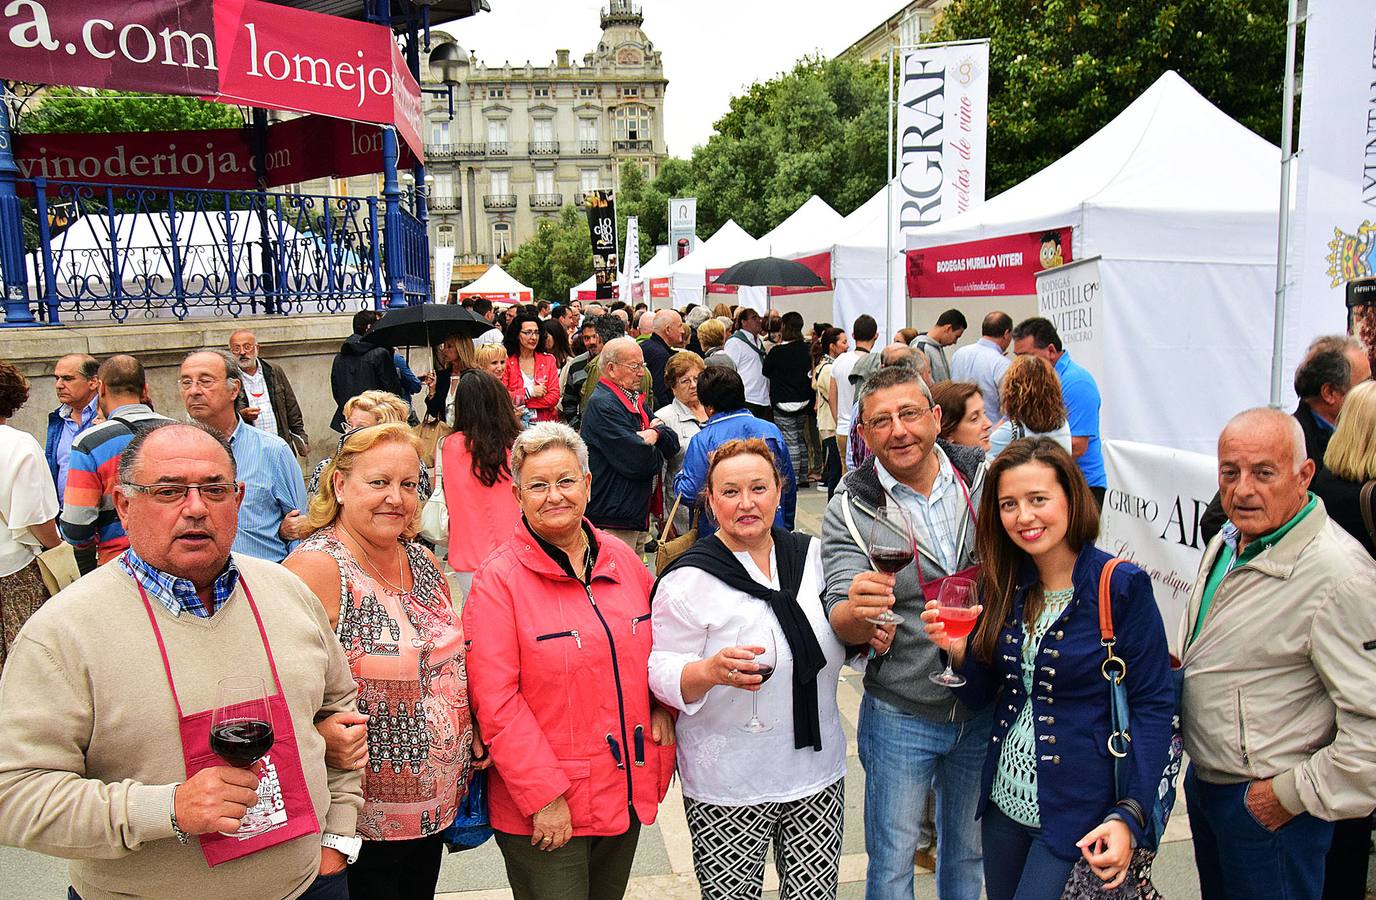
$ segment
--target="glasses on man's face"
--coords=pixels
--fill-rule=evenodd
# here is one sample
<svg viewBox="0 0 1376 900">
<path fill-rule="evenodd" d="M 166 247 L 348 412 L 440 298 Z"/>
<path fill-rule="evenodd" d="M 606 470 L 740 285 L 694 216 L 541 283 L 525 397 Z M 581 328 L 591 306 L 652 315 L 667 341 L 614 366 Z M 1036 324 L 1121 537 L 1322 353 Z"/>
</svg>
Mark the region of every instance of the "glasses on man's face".
<svg viewBox="0 0 1376 900">
<path fill-rule="evenodd" d="M 195 386 L 205 390 L 213 388 L 224 380 L 208 376 L 202 376 L 195 379 L 184 377 L 179 380 L 179 384 L 182 390 L 188 390 Z"/>
<path fill-rule="evenodd" d="M 862 423 L 867 431 L 873 434 L 885 434 L 892 430 L 895 421 L 899 421 L 906 427 L 913 427 L 932 411 L 930 407 L 906 406 L 895 412 L 871 417 Z"/>
<path fill-rule="evenodd" d="M 553 487 L 562 495 L 566 495 L 579 489 L 584 483 L 583 479 L 569 476 L 560 479 L 552 484 L 544 481 L 534 481 L 527 484 L 522 488 L 523 492 L 529 494 L 533 497 L 540 498 L 546 496 Z"/>
<path fill-rule="evenodd" d="M 122 487 L 148 496 L 156 502 L 169 505 L 178 504 L 186 500 L 191 490 L 195 489 L 206 503 L 218 503 L 228 501 L 239 493 L 239 484 L 232 482 L 196 484 L 162 483 L 148 485 L 133 483 L 122 483 Z"/>
<path fill-rule="evenodd" d="M 613 365 L 617 365 L 628 369 L 634 372 L 642 372 L 645 368 L 645 364 L 642 362 L 627 363 L 619 361 L 611 364 Z"/>
</svg>

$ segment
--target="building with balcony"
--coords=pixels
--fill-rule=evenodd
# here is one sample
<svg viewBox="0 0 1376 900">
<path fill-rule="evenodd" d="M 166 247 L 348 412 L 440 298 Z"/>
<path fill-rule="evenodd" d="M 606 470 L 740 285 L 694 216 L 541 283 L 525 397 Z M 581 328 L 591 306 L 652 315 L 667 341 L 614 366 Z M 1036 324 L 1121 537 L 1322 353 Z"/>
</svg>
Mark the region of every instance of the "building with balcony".
<svg viewBox="0 0 1376 900">
<path fill-rule="evenodd" d="M 616 190 L 621 163 L 634 160 L 653 179 L 667 155 L 663 129 L 666 80 L 660 56 L 642 30 L 643 12 L 629 0 L 612 0 L 600 12 L 601 36 L 596 49 L 574 62 L 568 50 L 560 48 L 547 66 L 488 65 L 464 50 L 450 37 L 439 32 L 424 70 L 428 208 L 431 245 L 455 247 L 455 285 L 465 283 L 534 234 L 540 220 L 556 216 L 564 205 L 581 205 L 583 192 L 599 189 Z M 446 86 L 453 91 L 452 117 Z"/>
<path fill-rule="evenodd" d="M 897 47 L 918 44 L 926 39 L 941 11 L 950 5 L 951 0 L 911 0 L 902 5 L 895 13 L 873 27 L 867 33 L 844 50 L 837 56 L 859 62 L 870 62 L 883 59 L 885 54 Z"/>
</svg>

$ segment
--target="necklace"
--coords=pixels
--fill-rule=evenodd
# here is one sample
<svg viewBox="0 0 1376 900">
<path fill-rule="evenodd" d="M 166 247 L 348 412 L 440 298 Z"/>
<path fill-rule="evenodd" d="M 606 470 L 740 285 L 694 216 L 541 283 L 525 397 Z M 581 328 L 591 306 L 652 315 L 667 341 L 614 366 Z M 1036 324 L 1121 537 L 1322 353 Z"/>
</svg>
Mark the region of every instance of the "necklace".
<svg viewBox="0 0 1376 900">
<path fill-rule="evenodd" d="M 336 522 L 336 528 L 349 538 L 359 549 L 358 555 L 373 575 L 395 593 L 400 594 L 409 593 L 405 588 L 394 583 L 385 576 L 370 558 L 366 547 L 339 522 Z M 399 578 L 404 582 L 405 578 L 403 571 L 403 552 L 401 546 L 397 544 L 397 562 Z"/>
</svg>

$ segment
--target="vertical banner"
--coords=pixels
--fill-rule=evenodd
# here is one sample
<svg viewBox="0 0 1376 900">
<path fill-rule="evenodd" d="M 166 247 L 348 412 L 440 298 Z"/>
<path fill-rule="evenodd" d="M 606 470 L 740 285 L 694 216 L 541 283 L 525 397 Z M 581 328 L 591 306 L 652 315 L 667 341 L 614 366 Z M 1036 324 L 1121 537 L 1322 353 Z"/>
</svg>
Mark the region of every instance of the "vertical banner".
<svg viewBox="0 0 1376 900">
<path fill-rule="evenodd" d="M 903 52 L 900 58 L 894 156 L 897 162 L 897 231 L 901 236 L 916 228 L 943 222 L 984 202 L 987 141 L 989 42 L 985 41 L 914 48 Z M 904 242 L 898 239 L 894 245 L 901 248 Z"/>
<path fill-rule="evenodd" d="M 1052 322 L 1061 338 L 1065 349 L 1071 352 L 1074 361 L 1087 369 L 1099 384 L 1105 384 L 1104 352 L 1105 328 L 1102 286 L 1100 278 L 1099 255 L 1037 272 L 1035 276 L 1039 314 Z"/>
<path fill-rule="evenodd" d="M 1154 595 L 1163 619 L 1171 651 L 1178 655 L 1177 632 L 1206 545 L 1198 524 L 1218 486 L 1214 457 L 1135 442 L 1108 440 L 1103 443 L 1108 487 L 1101 516 L 1101 535 L 1097 543 L 1106 552 L 1126 558 L 1146 571 L 1152 578 Z"/>
<path fill-rule="evenodd" d="M 638 217 L 630 216 L 627 221 L 626 228 L 626 240 L 619 286 L 619 296 L 627 302 L 632 303 L 636 302 L 636 291 L 640 277 L 638 236 Z"/>
<path fill-rule="evenodd" d="M 616 224 L 612 193 L 604 190 L 590 191 L 585 195 L 592 247 L 594 280 L 596 288 L 596 299 L 609 301 L 614 295 L 613 290 L 618 274 Z"/>
<path fill-rule="evenodd" d="M 455 255 L 455 248 L 451 246 L 439 246 L 434 249 L 434 273 L 432 281 L 433 293 L 432 301 L 438 303 L 448 303 L 453 274 Z"/>
<path fill-rule="evenodd" d="M 1305 26 L 1303 102 L 1299 126 L 1298 182 L 1296 203 L 1297 223 L 1292 232 L 1291 283 L 1287 296 L 1286 373 L 1290 372 L 1304 348 L 1314 335 L 1342 330 L 1346 318 L 1345 287 L 1348 282 L 1376 275 L 1376 6 L 1368 0 L 1310 0 Z"/>
<path fill-rule="evenodd" d="M 670 262 L 674 262 L 693 252 L 696 248 L 696 198 L 681 198 L 669 200 L 669 230 Z"/>
</svg>

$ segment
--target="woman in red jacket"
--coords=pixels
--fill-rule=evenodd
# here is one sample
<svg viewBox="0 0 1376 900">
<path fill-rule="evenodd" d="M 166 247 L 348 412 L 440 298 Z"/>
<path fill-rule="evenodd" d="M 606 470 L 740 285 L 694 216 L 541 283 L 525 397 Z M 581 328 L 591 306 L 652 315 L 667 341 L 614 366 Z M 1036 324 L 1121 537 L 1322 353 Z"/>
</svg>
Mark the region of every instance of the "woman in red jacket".
<svg viewBox="0 0 1376 900">
<path fill-rule="evenodd" d="M 534 417 L 534 421 L 557 421 L 560 396 L 558 381 L 558 366 L 553 355 L 536 351 L 544 334 L 539 319 L 534 315 L 522 314 L 515 317 L 506 329 L 504 341 L 508 355 L 503 380 L 516 406 L 524 406 Z"/>
<path fill-rule="evenodd" d="M 462 618 L 469 649 L 470 698 L 493 759 L 488 810 L 515 898 L 524 900 L 576 895 L 615 898 L 624 894 L 641 825 L 652 824 L 674 770 L 673 726 L 669 713 L 653 701 L 648 684 L 651 576 L 629 547 L 589 524 L 584 516 L 591 485 L 586 446 L 573 430 L 559 423 L 538 423 L 520 434 L 513 447 L 510 467 L 523 518 L 510 537 L 477 570 Z"/>
</svg>

